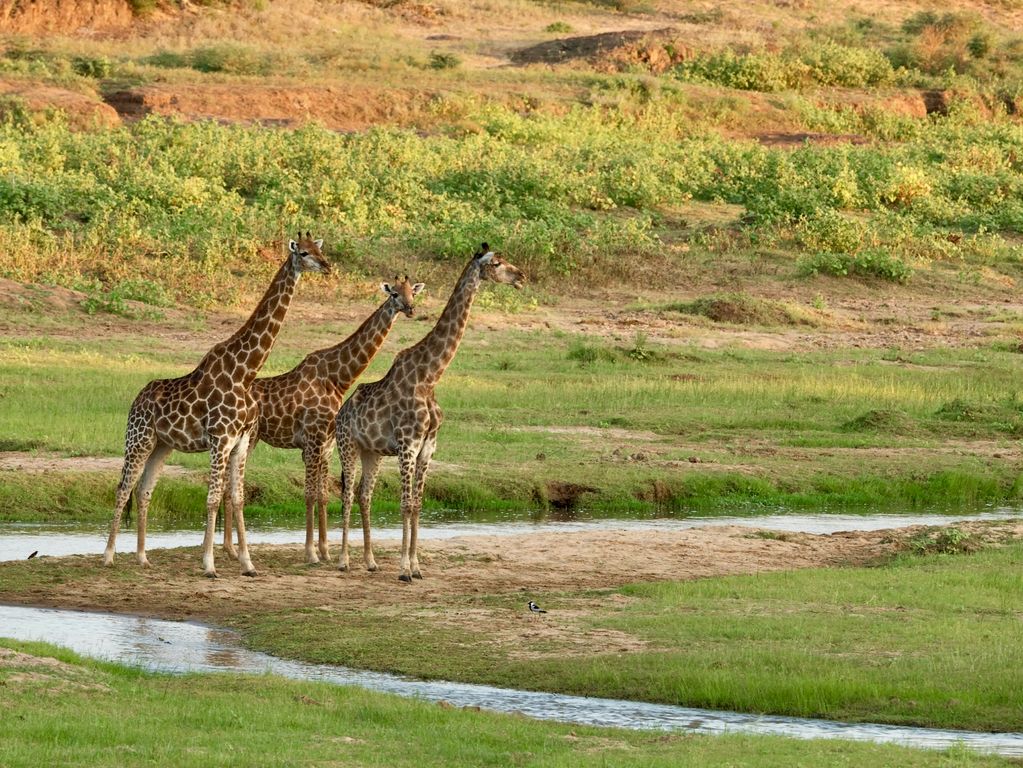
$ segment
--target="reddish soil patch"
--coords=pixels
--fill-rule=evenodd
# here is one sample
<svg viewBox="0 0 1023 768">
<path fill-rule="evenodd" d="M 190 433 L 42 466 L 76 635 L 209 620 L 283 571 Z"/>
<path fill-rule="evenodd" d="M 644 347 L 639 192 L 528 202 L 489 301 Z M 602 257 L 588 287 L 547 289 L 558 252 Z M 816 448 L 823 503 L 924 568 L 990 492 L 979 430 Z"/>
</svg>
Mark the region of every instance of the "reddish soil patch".
<svg viewBox="0 0 1023 768">
<path fill-rule="evenodd" d="M 100 555 L 37 559 L 0 565 L 0 576 L 9 571 L 13 579 L 0 578 L 0 602 L 112 611 L 171 618 L 222 619 L 236 614 L 324 606 L 356 610 L 398 605 L 404 610 L 445 604 L 452 596 L 482 594 L 536 594 L 611 588 L 632 582 L 674 580 L 793 569 L 867 563 L 901 550 L 906 540 L 921 531 L 919 527 L 888 531 L 836 533 L 832 535 L 774 534 L 764 537 L 747 528 L 724 527 L 675 532 L 639 532 L 613 531 L 530 535 L 527 543 L 515 537 L 476 536 L 421 543 L 420 560 L 426 579 L 407 586 L 397 581 L 397 541 L 374 547 L 380 570 L 373 574 L 362 570 L 358 544 L 353 552 L 353 571 L 343 575 L 329 565 L 310 567 L 303 565 L 300 546 L 256 546 L 251 549 L 260 575 L 254 579 L 240 576 L 237 565 L 218 552 L 220 579 L 208 580 L 201 576 L 199 547 L 150 551 L 151 568 L 141 570 L 130 555 L 120 555 L 112 569 L 102 567 Z M 987 541 L 1023 536 L 1023 524 L 961 524 L 957 527 Z M 17 590 L 8 586 L 16 579 L 14 569 L 53 569 L 53 579 Z"/>
<path fill-rule="evenodd" d="M 98 127 L 112 127 L 121 124 L 120 117 L 114 109 L 94 96 L 49 86 L 15 81 L 0 81 L 0 93 L 5 97 L 19 99 L 28 111 L 34 113 L 45 113 L 52 110 L 65 112 L 71 127 L 80 129 Z M 0 107 L 0 116 L 10 110 L 10 105 Z"/>
<path fill-rule="evenodd" d="M 423 112 L 435 95 L 431 92 L 387 90 L 342 86 L 304 87 L 215 85 L 152 85 L 112 93 L 105 99 L 125 120 L 136 120 L 150 114 L 181 117 L 189 120 L 208 119 L 290 127 L 314 121 L 320 123 L 333 130 L 350 131 L 362 130 L 378 124 L 405 124 Z"/>
<path fill-rule="evenodd" d="M 69 33 L 121 29 L 131 24 L 134 18 L 128 0 L 0 0 L 0 32 L 27 34 L 37 34 L 51 32 Z"/>
</svg>

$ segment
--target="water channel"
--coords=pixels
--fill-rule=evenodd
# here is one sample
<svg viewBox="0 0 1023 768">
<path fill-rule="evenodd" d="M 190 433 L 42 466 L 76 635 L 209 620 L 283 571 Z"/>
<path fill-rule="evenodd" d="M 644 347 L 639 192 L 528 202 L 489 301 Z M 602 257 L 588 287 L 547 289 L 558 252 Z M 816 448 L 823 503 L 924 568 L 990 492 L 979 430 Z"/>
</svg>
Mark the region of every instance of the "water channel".
<svg viewBox="0 0 1023 768">
<path fill-rule="evenodd" d="M 210 672 L 274 673 L 291 679 L 321 681 L 341 685 L 352 685 L 398 695 L 539 718 L 584 725 L 687 732 L 703 734 L 738 733 L 766 734 L 807 739 L 842 739 L 904 745 L 921 748 L 946 749 L 959 743 L 973 750 L 1023 758 L 1023 733 L 985 733 L 831 721 L 779 716 L 766 716 L 627 701 L 497 688 L 489 686 L 412 679 L 386 674 L 284 660 L 243 648 L 236 633 L 195 623 L 167 621 L 132 616 L 25 607 L 0 606 L 0 636 L 28 641 L 39 640 L 67 647 L 85 656 L 167 673 Z"/>
</svg>

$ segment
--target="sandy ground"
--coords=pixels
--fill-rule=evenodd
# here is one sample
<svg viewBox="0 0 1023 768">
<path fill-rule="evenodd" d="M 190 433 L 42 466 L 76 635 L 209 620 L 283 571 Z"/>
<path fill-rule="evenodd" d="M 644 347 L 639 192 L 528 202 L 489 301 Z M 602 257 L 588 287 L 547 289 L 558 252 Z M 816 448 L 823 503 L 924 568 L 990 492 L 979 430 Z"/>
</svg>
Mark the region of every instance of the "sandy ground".
<svg viewBox="0 0 1023 768">
<path fill-rule="evenodd" d="M 396 542 L 374 547 L 380 570 L 371 574 L 361 568 L 361 536 L 352 554 L 353 571 L 341 573 L 332 565 L 304 566 L 301 546 L 256 546 L 251 550 L 259 575 L 254 578 L 240 576 L 237 564 L 218 552 L 219 579 L 205 579 L 201 574 L 199 547 L 149 551 L 150 569 L 139 569 L 131 554 L 120 555 L 112 568 L 102 568 L 98 540 L 96 556 L 45 558 L 0 565 L 0 602 L 119 612 L 175 619 L 223 620 L 232 616 L 306 607 L 350 611 L 393 608 L 398 612 L 435 607 L 457 596 L 519 595 L 523 601 L 559 593 L 611 588 L 628 583 L 673 580 L 806 568 L 867 564 L 904 549 L 908 540 L 922 531 L 921 527 L 869 532 L 842 532 L 830 535 L 764 533 L 746 528 L 724 526 L 678 532 L 583 532 L 531 535 L 522 538 L 478 536 L 423 542 L 420 559 L 425 578 L 408 586 L 398 581 Z M 1023 523 L 970 523 L 957 526 L 987 542 L 1023 536 Z M 36 568 L 52 573 L 52 579 L 31 579 L 36 585 L 19 589 L 10 585 L 21 580 L 15 570 Z"/>
</svg>

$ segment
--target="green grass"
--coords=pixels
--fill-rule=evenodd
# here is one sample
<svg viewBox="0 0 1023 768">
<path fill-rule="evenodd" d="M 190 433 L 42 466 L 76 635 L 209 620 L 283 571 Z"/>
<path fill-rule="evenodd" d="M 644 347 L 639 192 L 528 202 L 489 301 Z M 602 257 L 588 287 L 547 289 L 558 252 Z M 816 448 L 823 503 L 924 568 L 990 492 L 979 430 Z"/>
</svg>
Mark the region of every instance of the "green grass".
<svg viewBox="0 0 1023 768">
<path fill-rule="evenodd" d="M 1023 686 L 1023 641 L 1017 627 L 1023 606 L 1023 545 L 1017 543 L 968 555 L 905 556 L 879 567 L 803 570 L 672 583 L 640 584 L 607 593 L 548 595 L 543 602 L 550 613 L 541 620 L 562 630 L 561 639 L 523 632 L 512 642 L 487 626 L 507 623 L 510 612 L 521 612 L 521 596 L 468 597 L 418 614 L 381 645 L 377 628 L 387 620 L 381 611 L 343 611 L 340 616 L 313 609 L 234 617 L 250 646 L 280 655 L 445 679 L 743 711 L 981 730 L 1023 730 L 1018 693 Z M 947 535 L 913 545 L 918 551 L 962 551 L 965 537 Z M 464 610 L 479 617 L 471 629 L 450 620 Z M 585 653 L 563 637 L 592 634 Z M 641 648 L 620 652 L 617 645 L 642 643 Z"/>
<path fill-rule="evenodd" d="M 565 766 L 590 765 L 651 766 L 819 765 L 899 766 L 1003 766 L 1010 762 L 959 750 L 943 753 L 848 742 L 800 741 L 771 737 L 729 736 L 707 737 L 600 729 L 545 723 L 519 717 L 450 709 L 351 688 L 288 681 L 269 676 L 199 675 L 165 676 L 87 661 L 51 646 L 0 641 L 0 645 L 27 654 L 0 665 L 0 681 L 4 686 L 4 737 L 0 744 L 0 762 L 12 768 L 45 764 L 96 766 L 154 765 L 213 766 L 247 764 L 266 766 L 321 765 L 372 766 Z M 37 666 L 32 661 L 59 658 L 59 665 Z"/>
<path fill-rule="evenodd" d="M 921 506 L 952 510 L 1018 499 L 1017 468 L 992 453 L 1010 448 L 1023 429 L 1023 407 L 1015 394 L 1022 360 L 1011 348 L 942 349 L 906 354 L 875 350 L 788 353 L 667 347 L 636 339 L 617 342 L 571 334 L 504 331 L 470 333 L 437 392 L 447 417 L 426 494 L 429 519 L 546 513 L 547 482 L 566 481 L 595 488 L 579 502 L 585 514 L 753 513 L 767 508 L 903 509 Z M 70 455 L 121 456 L 126 411 L 138 390 L 150 379 L 183 374 L 194 364 L 194 355 L 138 335 L 112 348 L 104 341 L 19 340 L 0 345 L 0 381 L 5 417 L 0 437 L 4 450 L 52 451 Z M 0 485 L 3 519 L 100 521 L 109 515 L 116 472 L 9 476 Z M 295 519 L 303 513 L 299 454 L 260 446 L 249 465 L 247 494 L 254 519 Z M 172 459 L 195 473 L 162 480 L 154 496 L 153 526 L 192 521 L 202 505 L 207 456 L 175 454 Z M 376 501 L 378 521 L 394 521 L 396 511 L 396 468 L 386 463 Z M 267 373 L 288 368 L 311 342 L 290 337 L 275 356 Z M 423 332 L 409 323 L 395 331 L 394 349 Z M 384 352 L 365 377 L 371 381 L 383 372 L 390 358 Z M 960 452 L 946 450 L 949 440 L 958 441 Z M 480 447 L 490 455 L 480 466 Z"/>
</svg>

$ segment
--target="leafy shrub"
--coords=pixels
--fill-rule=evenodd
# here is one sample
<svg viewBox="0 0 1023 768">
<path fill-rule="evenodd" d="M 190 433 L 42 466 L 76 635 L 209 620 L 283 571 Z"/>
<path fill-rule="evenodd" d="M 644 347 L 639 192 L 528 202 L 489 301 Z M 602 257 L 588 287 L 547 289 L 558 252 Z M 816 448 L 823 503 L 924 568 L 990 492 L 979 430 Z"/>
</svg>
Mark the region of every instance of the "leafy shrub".
<svg viewBox="0 0 1023 768">
<path fill-rule="evenodd" d="M 72 67 L 75 72 L 81 76 L 99 79 L 105 78 L 109 76 L 112 70 L 112 64 L 108 58 L 102 57 L 75 57 L 72 61 Z"/>
<path fill-rule="evenodd" d="M 432 52 L 429 58 L 429 67 L 438 70 L 458 68 L 461 64 L 461 59 L 456 55 L 452 53 L 442 52 Z"/>
<path fill-rule="evenodd" d="M 874 277 L 894 282 L 906 283 L 912 275 L 912 268 L 899 258 L 891 255 L 882 250 L 868 250 L 854 254 L 819 253 L 800 258 L 797 264 L 797 271 L 802 277 L 822 274 L 841 276 Z"/>
<path fill-rule="evenodd" d="M 836 253 L 853 253 L 861 247 L 865 234 L 865 226 L 859 222 L 848 218 L 831 209 L 825 209 L 810 216 L 803 217 L 797 222 L 794 232 L 794 238 L 801 247 L 813 251 Z"/>
<path fill-rule="evenodd" d="M 915 536 L 908 541 L 908 548 L 916 555 L 936 554 L 964 554 L 976 551 L 980 547 L 973 536 L 955 526 L 936 530 L 931 530 L 923 532 Z"/>
<path fill-rule="evenodd" d="M 557 21 L 549 24 L 544 28 L 544 31 L 550 33 L 568 33 L 573 31 L 573 28 L 568 23 L 561 21 Z"/>
</svg>

